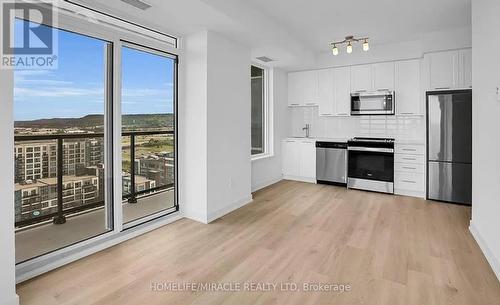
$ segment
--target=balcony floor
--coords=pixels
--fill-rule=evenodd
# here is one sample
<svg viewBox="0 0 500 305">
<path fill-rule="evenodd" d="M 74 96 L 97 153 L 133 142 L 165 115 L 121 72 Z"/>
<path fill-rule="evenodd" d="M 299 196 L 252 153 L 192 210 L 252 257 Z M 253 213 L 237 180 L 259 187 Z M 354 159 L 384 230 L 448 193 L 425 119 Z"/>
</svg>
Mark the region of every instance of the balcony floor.
<svg viewBox="0 0 500 305">
<path fill-rule="evenodd" d="M 105 213 L 104 209 L 99 209 L 91 212 L 68 218 L 65 224 L 57 225 L 50 223 L 17 232 L 15 237 L 16 247 L 16 262 L 21 262 L 40 255 L 65 247 L 72 244 L 98 235 L 107 232 L 105 221 Z M 137 204 L 130 204 L 124 203 L 123 208 L 123 217 L 124 223 L 138 219 L 172 207 L 174 202 L 174 191 L 171 190 L 139 199 Z"/>
</svg>

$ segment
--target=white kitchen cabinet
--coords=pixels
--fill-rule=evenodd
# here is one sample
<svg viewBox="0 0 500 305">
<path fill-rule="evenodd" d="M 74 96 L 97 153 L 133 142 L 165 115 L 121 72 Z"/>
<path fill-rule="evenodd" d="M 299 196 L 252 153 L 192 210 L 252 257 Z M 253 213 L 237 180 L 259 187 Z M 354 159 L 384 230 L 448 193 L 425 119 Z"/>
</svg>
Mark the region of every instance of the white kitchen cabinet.
<svg viewBox="0 0 500 305">
<path fill-rule="evenodd" d="M 460 87 L 459 80 L 459 67 L 460 63 L 459 58 L 459 52 L 455 50 L 456 51 L 448 51 L 431 53 L 425 54 L 426 62 L 429 66 L 427 70 L 429 71 L 429 90 L 446 90 Z"/>
<path fill-rule="evenodd" d="M 316 179 L 316 149 L 314 140 L 302 140 L 299 144 L 299 176 L 303 178 L 307 181 L 312 181 Z"/>
<path fill-rule="evenodd" d="M 424 144 L 419 144 L 415 145 L 411 144 L 397 144 L 395 145 L 394 166 L 394 190 L 395 194 L 425 198 L 425 148 Z"/>
<path fill-rule="evenodd" d="M 316 179 L 316 155 L 315 140 L 305 139 L 286 139 L 282 141 L 282 167 L 283 177 L 286 179 L 315 183 Z"/>
<path fill-rule="evenodd" d="M 318 71 L 314 70 L 312 71 L 307 71 L 301 72 L 303 78 L 304 84 L 304 90 L 303 94 L 304 100 L 303 102 L 305 106 L 314 106 L 318 105 Z"/>
<path fill-rule="evenodd" d="M 377 63 L 372 65 L 373 91 L 385 91 L 390 90 L 390 91 L 394 90 L 395 84 L 395 66 L 394 62 L 386 62 L 382 63 Z"/>
<path fill-rule="evenodd" d="M 351 67 L 343 67 L 339 68 L 334 68 L 334 91 L 335 113 L 336 116 L 350 116 L 350 108 L 351 80 L 350 76 L 351 72 Z"/>
<path fill-rule="evenodd" d="M 284 176 L 288 176 L 297 177 L 299 176 L 299 148 L 297 140 L 292 140 L 288 139 L 282 141 L 282 171 Z"/>
<path fill-rule="evenodd" d="M 409 60 L 407 61 L 400 61 L 395 63 L 395 92 L 396 114 L 403 115 L 421 115 L 423 112 L 423 97 L 420 90 L 420 60 Z"/>
<path fill-rule="evenodd" d="M 334 91 L 334 69 L 325 69 L 318 71 L 318 112 L 320 116 L 331 116 L 335 114 Z"/>
<path fill-rule="evenodd" d="M 318 71 L 303 71 L 301 72 L 293 72 L 288 74 L 288 106 L 314 106 L 318 105 Z"/>
<path fill-rule="evenodd" d="M 301 76 L 299 72 L 295 72 L 293 73 L 289 73 L 288 76 L 288 105 L 291 106 L 300 106 L 303 104 L 302 87 L 304 85 L 301 81 Z"/>
<path fill-rule="evenodd" d="M 372 77 L 372 65 L 357 65 L 351 67 L 351 92 L 367 92 L 372 91 L 373 86 Z"/>
<path fill-rule="evenodd" d="M 460 69 L 460 75 L 459 79 L 460 87 L 465 88 L 472 88 L 472 49 L 468 48 L 470 49 L 464 49 L 459 51 Z"/>
</svg>

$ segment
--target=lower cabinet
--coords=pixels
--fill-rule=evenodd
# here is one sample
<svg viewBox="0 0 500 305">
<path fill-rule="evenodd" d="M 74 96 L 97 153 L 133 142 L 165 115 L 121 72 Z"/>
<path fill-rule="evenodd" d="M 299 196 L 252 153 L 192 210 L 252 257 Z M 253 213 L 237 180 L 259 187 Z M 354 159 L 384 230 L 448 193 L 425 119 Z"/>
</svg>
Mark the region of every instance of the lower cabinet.
<svg viewBox="0 0 500 305">
<path fill-rule="evenodd" d="M 394 190 L 395 194 L 425 198 L 425 155 L 424 153 L 425 149 L 424 145 L 400 145 L 396 144 L 395 148 L 394 169 Z"/>
<path fill-rule="evenodd" d="M 316 154 L 315 141 L 307 139 L 286 139 L 282 141 L 282 171 L 285 179 L 309 182 L 316 182 Z"/>
</svg>

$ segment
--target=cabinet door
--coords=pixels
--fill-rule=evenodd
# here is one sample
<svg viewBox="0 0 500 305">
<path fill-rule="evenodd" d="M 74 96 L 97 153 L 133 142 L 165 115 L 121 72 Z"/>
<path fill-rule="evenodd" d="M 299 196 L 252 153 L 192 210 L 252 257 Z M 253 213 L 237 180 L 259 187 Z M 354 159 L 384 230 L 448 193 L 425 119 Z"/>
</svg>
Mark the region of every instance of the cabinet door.
<svg viewBox="0 0 500 305">
<path fill-rule="evenodd" d="M 305 72 L 300 72 L 302 80 L 304 84 L 303 89 L 304 90 L 302 94 L 304 98 L 303 103 L 307 106 L 313 106 L 318 105 L 318 71 L 303 71 Z"/>
<path fill-rule="evenodd" d="M 318 102 L 319 108 L 319 115 L 329 116 L 334 115 L 335 110 L 334 107 L 334 69 L 326 69 L 318 71 L 318 84 L 319 98 Z"/>
<path fill-rule="evenodd" d="M 395 67 L 394 62 L 388 62 L 386 63 L 378 63 L 372 65 L 373 83 L 373 89 L 377 91 L 385 91 L 390 90 L 390 91 L 394 90 L 395 84 Z"/>
<path fill-rule="evenodd" d="M 283 140 L 282 143 L 282 171 L 284 176 L 300 176 L 299 167 L 299 149 L 300 147 L 298 142 L 293 140 Z"/>
<path fill-rule="evenodd" d="M 291 106 L 299 106 L 303 105 L 303 98 L 302 94 L 303 90 L 300 88 L 304 85 L 301 82 L 301 77 L 300 73 L 294 72 L 296 73 L 289 73 L 288 76 L 288 105 Z"/>
<path fill-rule="evenodd" d="M 343 67 L 339 68 L 334 68 L 334 93 L 335 111 L 335 115 L 340 116 L 350 116 L 350 104 L 351 100 L 350 95 L 351 91 L 350 82 L 350 67 Z"/>
<path fill-rule="evenodd" d="M 472 88 L 472 49 L 464 49 L 459 52 L 460 62 L 460 87 L 465 88 Z"/>
<path fill-rule="evenodd" d="M 458 51 L 448 51 L 446 52 L 442 52 L 432 53 L 428 54 L 429 58 L 430 84 L 431 89 L 438 90 L 457 88 L 458 84 L 458 77 L 459 73 L 458 68 L 459 64 Z"/>
<path fill-rule="evenodd" d="M 423 98 L 420 91 L 420 60 L 411 60 L 409 61 L 400 61 L 395 64 L 396 76 L 396 87 L 395 92 L 396 96 L 395 100 L 396 110 L 397 114 L 404 115 L 418 115 L 422 114 L 422 106 Z"/>
<path fill-rule="evenodd" d="M 300 148 L 299 163 L 299 167 L 300 177 L 311 179 L 316 179 L 316 154 L 315 141 L 305 140 L 299 143 Z"/>
<path fill-rule="evenodd" d="M 351 66 L 351 88 L 352 92 L 365 92 L 372 91 L 373 87 L 372 80 L 372 69 L 371 65 L 360 65 L 356 66 Z"/>
</svg>

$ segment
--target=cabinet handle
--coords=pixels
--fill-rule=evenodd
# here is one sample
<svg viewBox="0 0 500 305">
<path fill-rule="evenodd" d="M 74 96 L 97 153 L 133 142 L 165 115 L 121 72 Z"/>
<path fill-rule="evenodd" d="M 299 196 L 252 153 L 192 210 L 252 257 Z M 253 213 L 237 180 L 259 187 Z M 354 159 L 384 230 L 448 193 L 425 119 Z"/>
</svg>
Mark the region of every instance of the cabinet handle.
<svg viewBox="0 0 500 305">
<path fill-rule="evenodd" d="M 403 180 L 401 181 L 407 183 L 411 183 L 415 184 L 416 182 L 415 181 L 407 180 Z"/>
<path fill-rule="evenodd" d="M 416 170 L 416 168 L 414 167 L 407 167 L 403 166 L 403 169 L 407 169 Z"/>
<path fill-rule="evenodd" d="M 403 115 L 412 115 L 415 113 L 409 112 L 404 112 L 399 114 Z"/>
<path fill-rule="evenodd" d="M 417 159 L 413 158 L 401 158 L 404 160 L 409 160 L 414 161 Z"/>
<path fill-rule="evenodd" d="M 450 87 L 438 87 L 434 89 L 438 90 L 441 90 L 450 89 Z"/>
<path fill-rule="evenodd" d="M 389 88 L 379 88 L 381 89 L 377 89 L 376 91 L 389 91 Z"/>
<path fill-rule="evenodd" d="M 320 115 L 328 116 L 331 116 L 333 114 L 329 113 L 324 113 Z"/>
<path fill-rule="evenodd" d="M 349 114 L 345 113 L 339 113 L 337 115 L 342 116 L 346 116 Z"/>
</svg>

